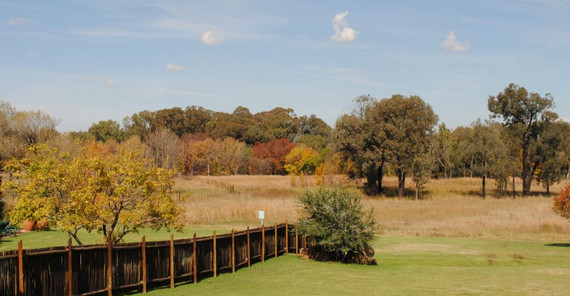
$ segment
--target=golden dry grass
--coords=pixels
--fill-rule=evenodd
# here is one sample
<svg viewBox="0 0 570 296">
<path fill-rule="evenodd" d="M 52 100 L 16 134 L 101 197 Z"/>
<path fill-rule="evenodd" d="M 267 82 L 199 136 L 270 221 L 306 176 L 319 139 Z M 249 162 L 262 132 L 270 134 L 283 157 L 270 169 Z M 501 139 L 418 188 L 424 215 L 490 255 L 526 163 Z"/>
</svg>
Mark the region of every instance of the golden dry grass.
<svg viewBox="0 0 570 296">
<path fill-rule="evenodd" d="M 570 223 L 552 211 L 552 198 L 537 194 L 543 189 L 538 185 L 533 183 L 533 191 L 538 192 L 531 197 L 497 197 L 493 195 L 494 185 L 492 181 L 488 183 L 488 199 L 479 198 L 480 178 L 462 178 L 442 180 L 433 180 L 428 184 L 424 193 L 424 199 L 417 201 L 412 198 L 397 199 L 394 195 L 396 191 L 396 178 L 385 178 L 386 195 L 375 197 L 363 196 L 363 202 L 367 208 L 373 207 L 379 227 L 378 232 L 392 235 L 423 236 L 444 236 L 519 240 L 570 241 Z M 299 205 L 296 199 L 304 190 L 315 186 L 314 178 L 308 176 L 301 182 L 288 176 L 232 176 L 218 177 L 196 176 L 196 177 L 177 177 L 175 190 L 181 194 L 189 193 L 189 197 L 180 202 L 187 208 L 187 219 L 190 224 L 220 224 L 235 228 L 259 224 L 257 217 L 257 210 L 266 210 L 266 224 L 280 223 L 286 220 L 293 222 L 299 218 Z M 337 175 L 330 183 L 335 185 L 354 188 L 360 185 Z M 413 197 L 413 185 L 409 181 L 407 192 Z M 552 188 L 553 195 L 557 194 L 562 185 L 557 185 Z M 521 184 L 516 184 L 519 190 Z"/>
</svg>

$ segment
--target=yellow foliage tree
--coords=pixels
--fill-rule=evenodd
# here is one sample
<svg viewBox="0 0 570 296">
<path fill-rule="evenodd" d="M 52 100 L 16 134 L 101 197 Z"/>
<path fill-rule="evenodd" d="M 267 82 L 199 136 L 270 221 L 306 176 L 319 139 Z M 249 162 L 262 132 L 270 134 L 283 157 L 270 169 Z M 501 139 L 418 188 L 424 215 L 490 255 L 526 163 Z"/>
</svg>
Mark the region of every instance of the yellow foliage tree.
<svg viewBox="0 0 570 296">
<path fill-rule="evenodd" d="M 95 230 L 103 234 L 105 241 L 110 241 L 114 244 L 119 243 L 127 233 L 136 232 L 140 227 L 149 226 L 155 229 L 163 227 L 181 229 L 183 218 L 183 210 L 172 200 L 173 171 L 156 167 L 152 161 L 142 157 L 142 149 L 127 149 L 123 147 L 112 153 L 102 153 L 97 149 L 84 149 L 80 155 L 72 158 L 56 148 L 41 145 L 32 147 L 28 156 L 24 159 L 11 161 L 6 168 L 15 175 L 4 186 L 15 191 L 18 197 L 10 216 L 14 224 L 27 219 L 37 220 L 47 218 L 76 240 L 78 244 L 82 244 L 77 235 L 78 229 L 84 229 L 90 232 Z"/>
</svg>

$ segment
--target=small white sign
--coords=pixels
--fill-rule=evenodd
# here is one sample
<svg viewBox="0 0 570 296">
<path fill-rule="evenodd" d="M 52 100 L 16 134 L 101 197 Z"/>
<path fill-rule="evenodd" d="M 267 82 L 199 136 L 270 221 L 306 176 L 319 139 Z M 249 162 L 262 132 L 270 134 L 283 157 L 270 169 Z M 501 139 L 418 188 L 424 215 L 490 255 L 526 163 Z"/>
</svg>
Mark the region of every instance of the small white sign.
<svg viewBox="0 0 570 296">
<path fill-rule="evenodd" d="M 265 212 L 261 210 L 258 212 L 259 219 L 263 220 L 265 217 Z"/>
</svg>

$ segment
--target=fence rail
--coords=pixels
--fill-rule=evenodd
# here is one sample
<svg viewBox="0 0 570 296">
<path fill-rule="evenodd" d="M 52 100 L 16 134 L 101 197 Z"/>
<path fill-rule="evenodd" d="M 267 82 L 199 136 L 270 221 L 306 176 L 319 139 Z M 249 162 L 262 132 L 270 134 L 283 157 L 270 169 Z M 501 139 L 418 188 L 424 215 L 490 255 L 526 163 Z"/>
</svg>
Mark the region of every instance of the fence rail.
<svg viewBox="0 0 570 296">
<path fill-rule="evenodd" d="M 143 237 L 141 242 L 111 245 L 72 246 L 70 238 L 68 246 L 37 249 L 24 249 L 20 240 L 17 250 L 0 253 L 0 295 L 109 295 L 138 290 L 144 293 L 149 289 L 169 285 L 172 289 L 177 282 L 191 282 L 196 283 L 203 278 L 217 275 L 224 272 L 235 272 L 237 269 L 287 253 L 298 253 L 300 248 L 306 247 L 306 238 L 300 238 L 294 227 L 287 223 L 267 227 L 263 226 L 258 228 L 218 235 L 214 232 L 212 236 L 191 238 L 175 240 L 172 234 L 169 241 L 159 241 L 149 242 Z"/>
</svg>

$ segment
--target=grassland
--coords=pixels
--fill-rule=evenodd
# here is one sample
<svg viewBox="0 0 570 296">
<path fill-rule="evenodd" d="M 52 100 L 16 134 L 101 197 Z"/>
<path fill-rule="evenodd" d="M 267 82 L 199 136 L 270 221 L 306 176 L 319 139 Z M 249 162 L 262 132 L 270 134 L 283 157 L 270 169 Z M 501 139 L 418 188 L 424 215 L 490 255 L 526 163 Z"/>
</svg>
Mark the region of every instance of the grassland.
<svg viewBox="0 0 570 296">
<path fill-rule="evenodd" d="M 570 240 L 570 224 L 552 211 L 552 198 L 541 194 L 541 188 L 535 184 L 533 189 L 538 190 L 529 197 L 508 197 L 494 196 L 490 187 L 488 199 L 479 198 L 480 179 L 468 178 L 433 180 L 428 184 L 421 200 L 417 201 L 412 198 L 398 200 L 395 196 L 396 178 L 386 178 L 385 183 L 387 195 L 378 196 L 363 196 L 362 200 L 367 208 L 373 208 L 379 225 L 378 234 L 405 236 L 434 236 L 515 240 L 532 240 L 547 241 Z M 305 189 L 314 186 L 314 180 L 310 177 L 305 177 L 305 186 L 300 186 L 298 180 L 292 182 L 289 176 L 244 176 L 210 177 L 198 177 L 177 179 L 176 188 L 177 192 L 190 194 L 189 198 L 181 202 L 187 209 L 187 219 L 190 224 L 209 224 L 213 223 L 225 225 L 229 228 L 238 228 L 257 224 L 257 210 L 262 209 L 266 211 L 267 224 L 279 223 L 285 220 L 294 221 L 298 219 L 300 209 L 296 199 Z M 355 188 L 362 185 L 337 176 L 331 179 L 331 184 L 351 188 Z M 551 188 L 554 196 L 560 190 L 561 184 Z M 413 197 L 412 183 L 407 190 Z"/>
</svg>

